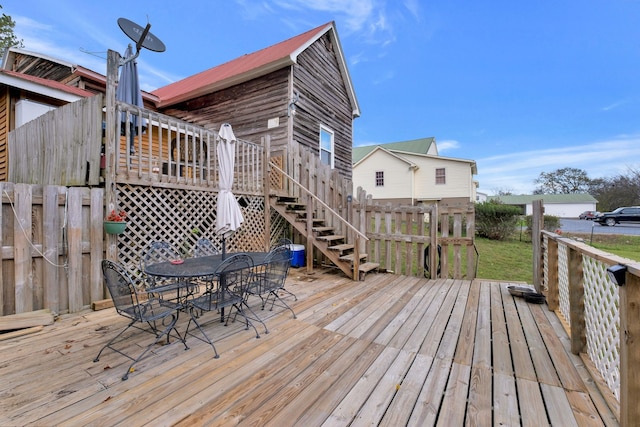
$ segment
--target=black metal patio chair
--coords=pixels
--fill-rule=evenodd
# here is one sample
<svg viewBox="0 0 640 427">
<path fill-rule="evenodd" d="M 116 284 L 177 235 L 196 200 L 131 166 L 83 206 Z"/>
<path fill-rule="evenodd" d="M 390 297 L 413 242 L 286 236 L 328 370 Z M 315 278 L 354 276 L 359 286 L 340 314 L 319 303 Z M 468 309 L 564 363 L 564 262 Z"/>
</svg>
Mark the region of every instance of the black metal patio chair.
<svg viewBox="0 0 640 427">
<path fill-rule="evenodd" d="M 276 305 L 291 311 L 295 320 L 296 317 L 295 312 L 284 300 L 280 295 L 281 291 L 293 296 L 295 302 L 298 298 L 291 292 L 285 289 L 285 283 L 290 266 L 291 258 L 291 254 L 290 245 L 281 245 L 273 248 L 267 256 L 265 264 L 261 269 L 256 271 L 251 283 L 246 292 L 247 296 L 252 295 L 260 297 L 262 304 L 262 310 L 271 300 L 271 310 Z"/>
<path fill-rule="evenodd" d="M 199 238 L 196 243 L 194 248 L 193 257 L 203 257 L 207 256 L 216 255 L 219 253 L 215 246 L 211 240 L 207 238 Z M 206 277 L 199 278 L 198 282 L 202 283 L 207 286 L 213 286 L 217 280 L 217 276 L 204 276 Z"/>
<path fill-rule="evenodd" d="M 223 261 L 216 270 L 215 276 L 219 279 L 215 282 L 212 282 L 202 294 L 188 301 L 191 317 L 187 329 L 188 334 L 192 323 L 200 332 L 203 338 L 192 334 L 190 335 L 209 343 L 213 348 L 217 359 L 219 356 L 214 344 L 203 330 L 198 320 L 199 316 L 198 309 L 202 312 L 217 311 L 221 313 L 221 318 L 226 327 L 232 314 L 235 319 L 239 314 L 245 321 L 245 329 L 253 328 L 257 338 L 261 337 L 252 321 L 261 322 L 265 329 L 265 333 L 269 333 L 266 325 L 260 320 L 246 303 L 245 296 L 246 289 L 252 279 L 254 263 L 250 256 L 246 254 L 235 254 Z M 224 312 L 225 308 L 230 308 L 225 318 Z"/>
<path fill-rule="evenodd" d="M 121 380 L 126 380 L 134 365 L 143 358 L 146 353 L 166 335 L 168 343 L 171 331 L 174 331 L 176 335 L 188 350 L 185 337 L 181 336 L 175 327 L 178 317 L 178 312 L 183 306 L 174 302 L 165 301 L 156 294 L 145 291 L 142 286 L 136 286 L 128 272 L 121 265 L 109 260 L 102 260 L 102 267 L 104 278 L 116 310 L 118 314 L 129 319 L 129 324 L 106 344 L 100 351 L 93 362 L 98 362 L 103 351 L 108 348 L 132 360 Z M 155 340 L 151 343 L 136 357 L 130 356 L 113 345 L 131 339 L 138 339 L 137 335 L 123 336 L 124 333 L 132 327 L 155 335 Z"/>
<path fill-rule="evenodd" d="M 198 283 L 191 283 L 186 286 L 180 279 L 159 277 L 145 274 L 146 280 L 150 288 L 157 292 L 163 293 L 164 299 L 176 299 L 180 297 L 180 291 L 184 297 L 198 292 Z M 164 241 L 153 241 L 144 250 L 140 260 L 140 270 L 145 273 L 147 266 L 157 263 L 173 261 L 183 259 L 180 253 L 171 243 Z"/>
<path fill-rule="evenodd" d="M 286 246 L 290 249 L 293 243 L 290 239 L 286 238 L 282 238 L 271 248 L 274 249 L 280 246 Z"/>
<path fill-rule="evenodd" d="M 211 240 L 207 238 L 199 238 L 196 243 L 194 248 L 194 252 L 193 257 L 200 257 L 212 255 L 215 255 L 219 253 L 215 246 Z"/>
</svg>

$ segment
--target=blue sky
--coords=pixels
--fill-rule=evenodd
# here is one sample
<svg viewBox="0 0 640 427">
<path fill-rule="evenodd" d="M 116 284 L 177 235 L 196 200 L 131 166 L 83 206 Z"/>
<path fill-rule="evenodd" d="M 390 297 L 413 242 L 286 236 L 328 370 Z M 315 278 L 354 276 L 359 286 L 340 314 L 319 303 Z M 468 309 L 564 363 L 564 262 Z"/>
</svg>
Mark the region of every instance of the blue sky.
<svg viewBox="0 0 640 427">
<path fill-rule="evenodd" d="M 123 53 L 129 41 L 116 24 L 120 16 L 142 25 L 151 22 L 151 32 L 163 41 L 168 49 L 163 54 L 144 50 L 138 60 L 142 88 L 151 90 L 286 39 L 333 20 L 336 24 L 362 113 L 354 122 L 354 144 L 359 146 L 435 136 L 441 155 L 477 161 L 480 190 L 491 194 L 501 189 L 530 194 L 540 173 L 567 167 L 584 169 L 591 178 L 615 176 L 640 167 L 640 0 L 576 0 L 523 2 L 502 0 L 308 0 L 146 1 L 25 0 L 2 2 L 3 11 L 16 21 L 15 32 L 29 50 L 44 53 L 105 73 L 107 48 Z"/>
</svg>

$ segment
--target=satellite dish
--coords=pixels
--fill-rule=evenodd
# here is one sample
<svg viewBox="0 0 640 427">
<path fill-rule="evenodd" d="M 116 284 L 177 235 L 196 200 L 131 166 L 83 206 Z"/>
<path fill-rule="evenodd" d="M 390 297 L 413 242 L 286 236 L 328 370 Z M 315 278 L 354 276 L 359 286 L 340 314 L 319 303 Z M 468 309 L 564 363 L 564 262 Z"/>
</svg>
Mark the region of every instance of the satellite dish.
<svg viewBox="0 0 640 427">
<path fill-rule="evenodd" d="M 151 24 L 147 24 L 144 28 L 125 18 L 118 18 L 118 24 L 122 31 L 132 40 L 136 43 L 136 49 L 138 53 L 142 47 L 143 47 L 152 51 L 159 52 L 164 52 L 166 49 L 164 43 L 149 31 Z"/>
</svg>

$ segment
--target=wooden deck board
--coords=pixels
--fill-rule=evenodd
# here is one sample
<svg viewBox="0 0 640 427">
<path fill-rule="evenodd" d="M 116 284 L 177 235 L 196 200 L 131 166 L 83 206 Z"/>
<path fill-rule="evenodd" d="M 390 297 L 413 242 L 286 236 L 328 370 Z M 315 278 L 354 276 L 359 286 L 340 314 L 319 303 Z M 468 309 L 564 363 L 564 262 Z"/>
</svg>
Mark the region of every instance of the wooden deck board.
<svg viewBox="0 0 640 427">
<path fill-rule="evenodd" d="M 421 425 L 617 425 L 615 417 L 587 374 L 579 356 L 569 354 L 567 337 L 553 313 L 548 312 L 545 305 L 531 305 L 507 293 L 506 284 L 488 281 L 430 280 L 381 273 L 368 275 L 364 282 L 354 282 L 342 276 L 320 272 L 311 277 L 293 273 L 286 286 L 298 296 L 298 301 L 288 300 L 299 317 L 293 320 L 290 312 L 280 309 L 257 311 L 271 331 L 258 339 L 239 322 L 224 327 L 213 312 L 203 326 L 221 354 L 217 360 L 208 344 L 189 336 L 189 351 L 173 338 L 171 345 L 159 345 L 137 365 L 127 381 L 119 380 L 130 360 L 107 349 L 97 364 L 92 362 L 101 346 L 127 323 L 111 309 L 65 316 L 36 333 L 5 339 L 0 347 L 0 425 L 273 425 L 336 426 L 349 425 Z M 142 350 L 140 341 L 154 338 L 141 332 L 123 346 L 129 350 Z M 179 329 L 186 327 L 186 319 L 180 318 Z"/>
</svg>

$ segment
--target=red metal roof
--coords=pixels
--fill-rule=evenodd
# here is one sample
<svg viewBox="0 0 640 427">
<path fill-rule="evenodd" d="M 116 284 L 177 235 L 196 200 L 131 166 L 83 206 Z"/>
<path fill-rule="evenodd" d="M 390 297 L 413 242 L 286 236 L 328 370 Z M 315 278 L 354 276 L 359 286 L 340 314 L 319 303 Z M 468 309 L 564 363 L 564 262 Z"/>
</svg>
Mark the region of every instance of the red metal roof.
<svg viewBox="0 0 640 427">
<path fill-rule="evenodd" d="M 66 92 L 77 96 L 88 97 L 95 95 L 94 93 L 74 86 L 68 86 L 63 83 L 52 80 L 42 78 L 29 75 L 0 68 L 0 72 L 9 76 L 41 85 L 50 88 Z"/>
<path fill-rule="evenodd" d="M 158 107 L 165 107 L 246 81 L 295 63 L 298 55 L 312 43 L 328 31 L 334 29 L 334 22 L 329 22 L 292 38 L 252 53 L 244 55 L 238 58 L 158 89 L 153 92 L 160 100 Z"/>
</svg>

